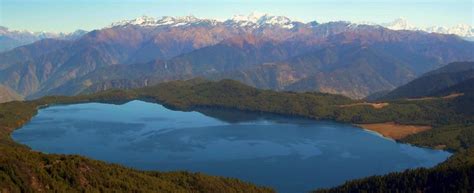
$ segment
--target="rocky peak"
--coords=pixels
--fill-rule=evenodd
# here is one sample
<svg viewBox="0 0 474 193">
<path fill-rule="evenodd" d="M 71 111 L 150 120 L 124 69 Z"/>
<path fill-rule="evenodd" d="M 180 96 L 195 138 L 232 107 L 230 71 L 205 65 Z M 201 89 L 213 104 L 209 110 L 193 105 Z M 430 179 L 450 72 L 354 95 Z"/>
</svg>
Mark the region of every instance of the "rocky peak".
<svg viewBox="0 0 474 193">
<path fill-rule="evenodd" d="M 227 25 L 231 25 L 237 27 L 245 27 L 258 28 L 266 26 L 276 26 L 278 27 L 290 29 L 294 27 L 293 21 L 288 18 L 284 16 L 272 16 L 272 15 L 255 12 L 253 12 L 248 15 L 236 15 L 234 16 L 230 19 L 225 22 Z"/>
</svg>

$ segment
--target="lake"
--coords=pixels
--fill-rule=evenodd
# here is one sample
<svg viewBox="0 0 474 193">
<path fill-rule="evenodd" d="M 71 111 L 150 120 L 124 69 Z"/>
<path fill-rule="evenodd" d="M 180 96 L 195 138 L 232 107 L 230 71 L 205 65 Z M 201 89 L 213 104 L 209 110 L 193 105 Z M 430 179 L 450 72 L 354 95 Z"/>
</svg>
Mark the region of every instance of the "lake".
<svg viewBox="0 0 474 193">
<path fill-rule="evenodd" d="M 39 110 L 38 114 L 26 125 L 12 134 L 14 140 L 35 150 L 47 153 L 76 154 L 112 163 L 116 163 L 143 170 L 158 170 L 163 171 L 186 170 L 221 176 L 233 177 L 257 184 L 273 187 L 279 192 L 304 192 L 322 187 L 329 187 L 342 184 L 347 180 L 419 167 L 432 167 L 448 158 L 450 153 L 442 151 L 423 148 L 397 143 L 372 132 L 363 130 L 352 125 L 326 121 L 317 121 L 308 119 L 226 110 L 205 109 L 189 112 L 170 110 L 161 105 L 136 100 L 120 105 L 93 103 L 53 106 Z"/>
</svg>

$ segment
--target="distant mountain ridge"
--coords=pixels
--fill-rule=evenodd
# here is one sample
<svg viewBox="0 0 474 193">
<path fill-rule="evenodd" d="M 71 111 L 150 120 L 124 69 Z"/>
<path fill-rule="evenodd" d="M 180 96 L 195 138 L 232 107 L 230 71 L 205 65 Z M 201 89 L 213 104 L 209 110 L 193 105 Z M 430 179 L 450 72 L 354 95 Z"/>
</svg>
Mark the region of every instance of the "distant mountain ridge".
<svg viewBox="0 0 474 193">
<path fill-rule="evenodd" d="M 250 15 L 223 22 L 192 17 L 166 17 L 159 19 L 145 17 L 118 23 L 106 28 L 89 32 L 74 40 L 47 39 L 17 48 L 7 52 L 0 53 L 0 83 L 28 98 L 34 98 L 46 95 L 72 95 L 84 92 L 92 92 L 115 88 L 134 88 L 172 80 L 205 77 L 213 79 L 231 78 L 261 88 L 280 90 L 307 91 L 319 91 L 345 95 L 355 98 L 361 98 L 378 91 L 392 89 L 401 85 L 428 71 L 454 61 L 474 61 L 474 43 L 462 39 L 454 35 L 432 34 L 418 31 L 392 30 L 379 26 L 356 24 L 345 22 L 332 22 L 320 24 L 313 22 L 306 23 L 294 22 L 284 17 L 267 15 L 257 16 Z"/>
<path fill-rule="evenodd" d="M 316 21 L 304 22 L 296 21 L 284 16 L 275 16 L 263 13 L 253 12 L 248 15 L 236 15 L 229 19 L 222 21 L 214 19 L 201 19 L 191 15 L 190 16 L 176 17 L 164 16 L 160 18 L 156 18 L 148 16 L 144 16 L 129 20 L 125 20 L 113 23 L 107 27 L 112 27 L 130 25 L 134 25 L 154 27 L 159 26 L 170 26 L 193 25 L 205 24 L 210 25 L 217 25 L 222 24 L 237 27 L 250 27 L 256 29 L 265 26 L 277 26 L 283 28 L 292 29 L 301 25 L 307 25 L 314 26 L 320 23 Z M 413 25 L 403 18 L 398 18 L 391 22 L 377 24 L 372 22 L 355 22 L 354 25 L 370 25 L 375 26 L 379 25 L 389 29 L 396 30 L 423 31 L 428 33 L 449 34 L 454 34 L 469 40 L 474 40 L 474 27 L 468 24 L 460 24 L 450 27 L 437 26 L 425 27 L 418 27 Z"/>
<path fill-rule="evenodd" d="M 248 15 L 236 15 L 229 19 L 222 21 L 214 19 L 203 19 L 192 16 L 173 17 L 169 16 L 165 16 L 158 18 L 147 16 L 143 16 L 133 19 L 115 22 L 104 28 L 123 27 L 129 25 L 133 25 L 143 27 L 154 27 L 163 26 L 172 27 L 196 25 L 209 26 L 222 25 L 237 28 L 247 28 L 255 30 L 266 27 L 275 27 L 298 30 L 302 26 L 315 26 L 321 23 L 316 21 L 304 22 L 296 21 L 284 16 L 277 16 L 255 12 Z M 49 38 L 67 40 L 74 40 L 88 32 L 80 29 L 70 33 L 37 32 L 10 30 L 5 27 L 0 26 L 0 52 L 5 51 L 43 39 Z M 354 25 L 363 25 L 382 26 L 394 30 L 401 30 L 422 31 L 430 33 L 447 34 L 452 34 L 457 35 L 467 40 L 474 41 L 474 28 L 468 24 L 460 24 L 450 27 L 437 26 L 427 27 L 417 27 L 411 24 L 406 20 L 402 18 L 398 18 L 392 22 L 378 24 L 371 22 L 361 22 L 357 23 L 345 22 Z"/>
<path fill-rule="evenodd" d="M 450 34 L 454 34 L 464 38 L 468 40 L 474 41 L 474 27 L 468 24 L 459 24 L 451 27 L 435 26 L 427 27 L 423 28 L 421 27 L 417 27 L 409 23 L 406 19 L 400 18 L 399 18 L 391 22 L 387 23 L 380 24 L 383 26 L 390 29 L 395 30 L 405 30 L 420 31 L 424 31 L 429 33 Z"/>
<path fill-rule="evenodd" d="M 117 22 L 112 23 L 108 28 L 132 25 L 147 27 L 169 26 L 173 26 L 175 27 L 179 26 L 202 25 L 224 25 L 230 27 L 236 27 L 234 28 L 242 27 L 255 28 L 253 29 L 264 27 L 275 26 L 288 29 L 291 29 L 295 27 L 299 24 L 303 24 L 302 22 L 294 21 L 284 16 L 275 16 L 267 14 L 253 12 L 248 15 L 236 15 L 231 18 L 224 21 L 221 21 L 213 19 L 201 19 L 194 16 L 173 17 L 169 16 L 164 16 L 160 18 L 156 18 L 148 16 L 142 16 L 134 19 L 128 20 L 124 20 Z"/>
<path fill-rule="evenodd" d="M 70 40 L 74 40 L 87 33 L 87 31 L 81 30 L 77 30 L 73 32 L 69 33 L 63 33 L 41 32 L 35 32 L 25 31 L 11 30 L 5 27 L 0 26 L 0 52 L 6 51 L 21 46 L 25 45 L 44 39 L 53 39 Z"/>
</svg>

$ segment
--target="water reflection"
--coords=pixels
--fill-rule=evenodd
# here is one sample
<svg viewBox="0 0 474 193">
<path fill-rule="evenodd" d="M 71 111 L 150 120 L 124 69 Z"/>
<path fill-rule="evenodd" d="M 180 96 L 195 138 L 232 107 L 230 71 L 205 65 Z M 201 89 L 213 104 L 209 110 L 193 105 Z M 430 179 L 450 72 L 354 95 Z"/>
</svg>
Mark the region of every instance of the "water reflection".
<svg viewBox="0 0 474 193">
<path fill-rule="evenodd" d="M 119 105 L 91 103 L 61 106 L 55 106 L 40 110 L 37 116 L 28 124 L 13 134 L 14 139 L 37 150 L 50 153 L 79 154 L 98 159 L 147 170 L 185 170 L 198 171 L 216 175 L 235 177 L 258 184 L 271 186 L 282 192 L 304 192 L 319 187 L 327 187 L 340 184 L 349 179 L 402 170 L 415 167 L 430 167 L 446 159 L 449 153 L 410 146 L 393 142 L 346 124 L 280 116 L 227 110 L 201 109 L 197 112 L 185 112 L 169 110 L 160 105 L 137 101 Z"/>
</svg>

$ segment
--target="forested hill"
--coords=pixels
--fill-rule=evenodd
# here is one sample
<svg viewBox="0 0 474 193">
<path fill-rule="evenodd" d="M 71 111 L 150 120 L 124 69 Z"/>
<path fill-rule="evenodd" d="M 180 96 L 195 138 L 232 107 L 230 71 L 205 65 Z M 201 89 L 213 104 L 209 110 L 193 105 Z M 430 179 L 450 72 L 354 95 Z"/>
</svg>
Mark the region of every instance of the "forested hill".
<svg viewBox="0 0 474 193">
<path fill-rule="evenodd" d="M 412 98 L 416 98 L 436 95 L 439 92 L 469 79 L 474 78 L 474 62 L 454 62 L 456 63 L 451 63 L 439 69 L 429 72 L 418 78 L 410 82 L 405 85 L 399 87 L 385 95 L 379 98 L 379 100 L 395 99 Z"/>
<path fill-rule="evenodd" d="M 446 163 L 449 168 L 411 170 L 398 174 L 390 174 L 384 177 L 376 177 L 348 183 L 344 189 L 332 189 L 336 192 L 376 192 L 373 187 L 396 192 L 421 192 L 437 185 L 450 184 L 440 192 L 452 192 L 457 189 L 468 190 L 474 185 L 472 173 L 472 154 L 468 153 L 474 142 L 474 133 L 472 127 L 474 120 L 473 113 L 465 110 L 471 100 L 473 95 L 465 95 L 447 99 L 419 100 L 409 101 L 405 100 L 391 101 L 382 107 L 378 107 L 338 95 L 308 92 L 307 93 L 277 92 L 269 90 L 261 90 L 230 80 L 215 82 L 199 79 L 163 83 L 155 86 L 131 90 L 112 90 L 95 94 L 70 97 L 52 96 L 33 101 L 4 103 L 0 105 L 0 190 L 11 192 L 53 191 L 60 192 L 108 191 L 131 192 L 172 192 L 178 190 L 182 192 L 270 192 L 270 189 L 258 187 L 236 180 L 208 176 L 200 174 L 173 172 L 169 173 L 151 172 L 141 172 L 84 158 L 79 156 L 70 156 L 48 155 L 31 151 L 11 140 L 10 133 L 25 123 L 34 116 L 38 108 L 50 105 L 89 102 L 121 103 L 137 99 L 160 103 L 169 107 L 184 110 L 192 110 L 200 107 L 227 108 L 305 117 L 317 119 L 328 119 L 352 123 L 370 123 L 393 122 L 404 124 L 427 124 L 435 127 L 431 130 L 400 140 L 405 142 L 432 147 L 439 147 L 457 152 L 455 157 Z M 421 179 L 407 182 L 406 179 Z M 395 179 L 397 188 L 389 185 L 394 184 Z"/>
<path fill-rule="evenodd" d="M 344 193 L 348 192 L 353 193 L 396 193 L 400 192 L 407 193 L 438 193 L 442 192 L 449 193 L 455 193 L 472 192 L 474 189 L 474 148 L 467 149 L 469 150 L 464 150 L 448 159 L 446 162 L 430 169 L 422 168 L 411 170 L 407 170 L 403 172 L 396 172 L 382 176 L 374 176 L 362 179 L 350 181 L 340 186 L 334 188 L 317 190 L 312 193 Z"/>
<path fill-rule="evenodd" d="M 452 86 L 439 91 L 433 94 L 436 96 L 445 96 L 454 93 L 473 94 L 474 94 L 474 78 L 470 78 Z"/>
</svg>

